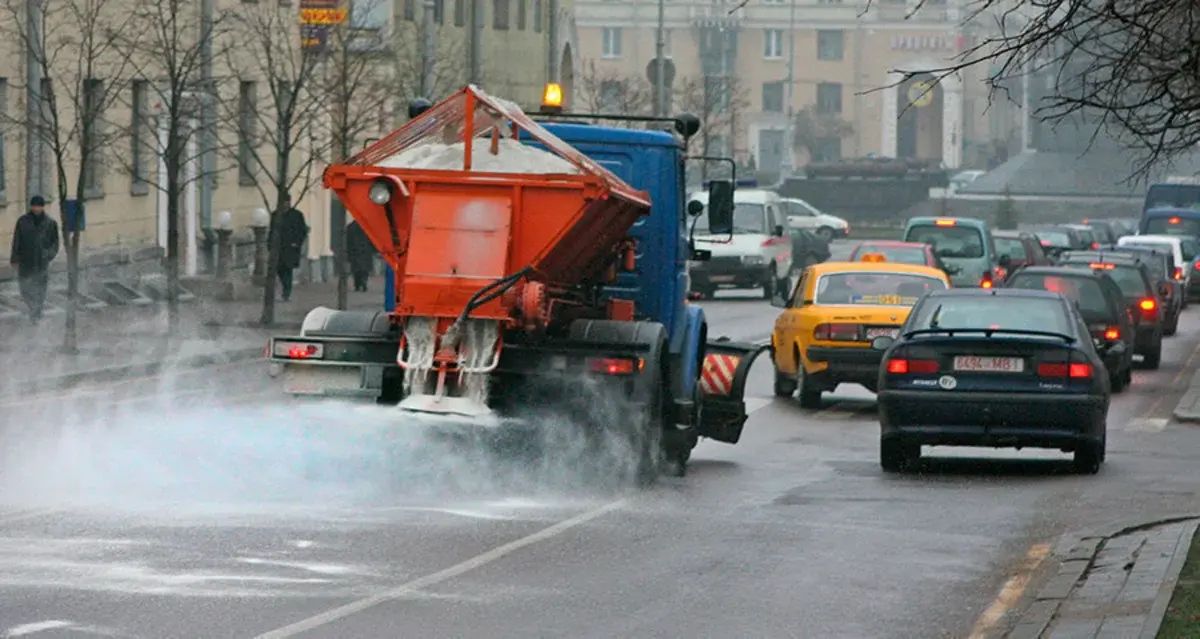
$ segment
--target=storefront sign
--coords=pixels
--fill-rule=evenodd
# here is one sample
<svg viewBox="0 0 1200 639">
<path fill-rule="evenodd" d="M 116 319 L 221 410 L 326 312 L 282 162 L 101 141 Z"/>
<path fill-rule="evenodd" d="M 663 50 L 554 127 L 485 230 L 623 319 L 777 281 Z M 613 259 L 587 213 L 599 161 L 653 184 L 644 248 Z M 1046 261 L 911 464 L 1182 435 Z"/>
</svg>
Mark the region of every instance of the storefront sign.
<svg viewBox="0 0 1200 639">
<path fill-rule="evenodd" d="M 301 46 L 306 49 L 323 49 L 327 44 L 330 29 L 346 22 L 348 16 L 347 5 L 349 0 L 301 0 L 299 8 L 300 12 Z"/>
</svg>

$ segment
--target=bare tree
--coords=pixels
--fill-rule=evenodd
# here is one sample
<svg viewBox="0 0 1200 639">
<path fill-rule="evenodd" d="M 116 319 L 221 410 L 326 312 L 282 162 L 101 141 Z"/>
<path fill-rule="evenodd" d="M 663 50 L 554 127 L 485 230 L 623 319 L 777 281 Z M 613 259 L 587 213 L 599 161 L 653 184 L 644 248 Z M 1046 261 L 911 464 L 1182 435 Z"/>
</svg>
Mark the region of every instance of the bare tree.
<svg viewBox="0 0 1200 639">
<path fill-rule="evenodd" d="M 327 159 L 324 120 L 328 115 L 322 93 L 322 72 L 326 56 L 322 45 L 302 46 L 294 9 L 274 3 L 243 3 L 228 13 L 231 37 L 242 46 L 227 49 L 221 59 L 238 90 L 223 93 L 220 101 L 227 116 L 237 121 L 238 143 L 227 149 L 239 166 L 240 179 L 252 183 L 271 212 L 268 236 L 268 264 L 260 322 L 265 325 L 273 324 L 275 317 L 275 278 L 282 248 L 279 221 L 287 210 L 287 199 L 301 200 L 314 183 L 314 167 Z M 247 104 L 242 83 L 264 84 L 271 104 L 254 108 Z"/>
<path fill-rule="evenodd" d="M 575 99 L 585 112 L 622 115 L 642 115 L 649 112 L 652 105 L 653 89 L 649 82 L 642 77 L 625 75 L 611 69 L 600 69 L 594 60 L 589 60 L 582 64 L 583 68 L 575 83 L 576 93 Z"/>
<path fill-rule="evenodd" d="M 138 125 L 140 117 L 132 118 L 136 125 L 127 132 L 134 139 L 133 152 L 123 160 L 125 168 L 138 184 L 157 190 L 165 196 L 167 223 L 166 271 L 167 277 L 168 335 L 174 335 L 178 326 L 181 265 L 180 220 L 184 195 L 191 184 L 211 178 L 216 169 L 207 173 L 198 162 L 203 150 L 198 148 L 202 102 L 213 99 L 213 85 L 204 79 L 203 68 L 206 54 L 209 50 L 226 46 L 223 20 L 218 18 L 208 25 L 201 21 L 198 3 L 187 0 L 124 0 L 121 6 L 126 11 L 113 18 L 127 20 L 127 32 L 114 35 L 114 40 L 132 69 L 136 84 L 129 103 L 131 112 L 148 115 L 154 127 L 152 132 Z M 160 159 L 158 180 L 148 180 L 147 158 Z"/>
<path fill-rule="evenodd" d="M 399 26 L 392 38 L 394 55 L 393 60 L 395 67 L 393 94 L 396 99 L 396 106 L 404 105 L 414 98 L 421 97 L 436 102 L 447 97 L 462 88 L 469 81 L 468 66 L 468 39 L 461 33 L 450 30 L 441 30 L 437 36 L 435 60 L 426 60 L 422 54 L 420 40 L 415 26 L 408 24 Z M 422 95 L 422 84 L 426 81 L 430 83 L 429 95 Z M 465 6 L 470 7 L 472 3 L 466 2 Z"/>
<path fill-rule="evenodd" d="M 67 213 L 67 201 L 73 199 L 77 206 L 101 194 L 109 149 L 124 132 L 107 120 L 129 77 L 131 66 L 114 44 L 116 34 L 128 34 L 131 30 L 115 0 L 66 0 L 40 3 L 39 19 L 26 21 L 27 1 L 5 0 L 3 7 L 8 16 L 0 30 L 12 41 L 19 42 L 40 70 L 41 80 L 35 91 L 41 102 L 33 122 L 24 122 L 26 130 L 34 133 L 39 147 L 48 151 L 53 165 L 53 184 L 63 217 L 62 236 L 67 262 L 67 303 L 63 350 L 71 354 L 78 351 L 77 326 L 79 282 L 80 218 L 71 225 Z"/>
<path fill-rule="evenodd" d="M 324 52 L 325 58 L 319 84 L 313 87 L 325 105 L 330 126 L 329 136 L 332 142 L 332 162 L 336 163 L 350 157 L 369 137 L 381 137 L 384 129 L 389 128 L 394 107 L 396 82 L 395 41 L 386 22 L 365 24 L 351 15 L 350 20 L 327 30 Z M 344 214 L 344 205 L 335 197 L 331 203 L 335 211 L 333 229 L 335 270 L 337 274 L 337 308 L 345 310 L 348 304 L 348 292 Z M 389 0 L 354 4 L 352 10 L 372 14 L 375 7 L 387 9 Z"/>
<path fill-rule="evenodd" d="M 805 152 L 811 159 L 822 140 L 833 138 L 841 139 L 853 134 L 853 126 L 836 115 L 818 113 L 814 106 L 810 105 L 798 110 L 793 117 L 793 134 L 792 144 L 794 150 Z"/>
<path fill-rule="evenodd" d="M 676 81 L 676 103 L 678 111 L 689 113 L 697 117 L 700 123 L 700 130 L 689 142 L 693 147 L 689 150 L 692 154 L 711 157 L 730 153 L 737 133 L 738 119 L 749 107 L 748 91 L 738 78 L 730 77 L 696 75 L 684 77 Z M 709 161 L 702 164 L 702 179 L 707 179 Z M 717 144 L 718 140 L 723 140 L 728 144 Z"/>
</svg>

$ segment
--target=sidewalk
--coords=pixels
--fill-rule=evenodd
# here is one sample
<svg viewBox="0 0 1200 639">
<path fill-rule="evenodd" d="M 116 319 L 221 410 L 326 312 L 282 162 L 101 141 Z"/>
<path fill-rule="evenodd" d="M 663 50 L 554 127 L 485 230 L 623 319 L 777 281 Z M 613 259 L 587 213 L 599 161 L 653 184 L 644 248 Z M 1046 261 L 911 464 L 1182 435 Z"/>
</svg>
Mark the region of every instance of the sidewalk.
<svg viewBox="0 0 1200 639">
<path fill-rule="evenodd" d="M 1061 561 L 1058 572 L 1042 585 L 1032 603 L 1006 638 L 1015 639 L 1155 639 L 1165 616 L 1200 518 L 1182 518 L 1126 527 L 1113 533 L 1079 537 L 1061 545 L 1057 553 Z M 1185 636 L 1200 637 L 1200 621 L 1194 633 Z"/>
<path fill-rule="evenodd" d="M 25 321 L 4 323 L 0 342 L 0 396 L 67 387 L 86 381 L 100 381 L 154 374 L 170 368 L 188 368 L 262 357 L 270 335 L 298 331 L 306 313 L 318 306 L 336 307 L 336 282 L 298 284 L 290 301 L 276 301 L 276 323 L 267 327 L 260 325 L 262 288 L 240 281 L 234 301 L 194 300 L 180 303 L 179 327 L 174 335 L 168 335 L 165 303 L 146 307 L 111 307 L 98 312 L 80 312 L 78 330 L 78 355 L 62 354 L 64 314 L 48 315 L 38 326 Z M 349 293 L 349 310 L 383 310 L 383 284 L 381 276 L 371 280 L 369 293 Z"/>
<path fill-rule="evenodd" d="M 1188 389 L 1178 403 L 1173 413 L 1173 415 L 1176 421 L 1187 423 L 1200 423 L 1200 368 L 1193 375 L 1189 383 Z"/>
</svg>

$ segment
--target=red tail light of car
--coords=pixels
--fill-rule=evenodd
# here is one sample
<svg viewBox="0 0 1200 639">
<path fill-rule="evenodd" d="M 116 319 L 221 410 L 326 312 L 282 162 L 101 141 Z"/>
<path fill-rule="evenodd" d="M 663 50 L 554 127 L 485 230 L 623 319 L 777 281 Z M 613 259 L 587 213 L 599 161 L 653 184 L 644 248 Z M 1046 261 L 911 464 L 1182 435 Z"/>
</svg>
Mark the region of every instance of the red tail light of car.
<svg viewBox="0 0 1200 639">
<path fill-rule="evenodd" d="M 890 359 L 887 363 L 887 372 L 893 374 L 924 374 L 937 373 L 939 370 L 939 363 L 935 360 Z"/>
<path fill-rule="evenodd" d="M 861 341 L 861 325 L 857 324 L 848 324 L 841 323 L 837 324 L 820 324 L 815 327 L 813 334 L 814 340 L 827 341 Z"/>
<path fill-rule="evenodd" d="M 1043 363 L 1038 365 L 1037 370 L 1038 377 L 1065 377 L 1078 379 L 1081 378 L 1091 378 L 1093 374 L 1093 370 L 1090 364 L 1082 363 Z"/>
</svg>

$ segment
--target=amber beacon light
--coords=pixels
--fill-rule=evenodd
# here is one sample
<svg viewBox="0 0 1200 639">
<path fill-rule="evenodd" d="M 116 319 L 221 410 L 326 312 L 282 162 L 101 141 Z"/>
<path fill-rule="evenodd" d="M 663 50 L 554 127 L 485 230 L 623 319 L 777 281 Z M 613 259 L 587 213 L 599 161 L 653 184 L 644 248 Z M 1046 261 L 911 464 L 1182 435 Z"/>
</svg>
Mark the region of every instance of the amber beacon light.
<svg viewBox="0 0 1200 639">
<path fill-rule="evenodd" d="M 542 111 L 548 113 L 558 113 L 562 111 L 563 107 L 563 93 L 561 85 L 557 83 L 547 83 L 544 89 L 541 107 Z"/>
</svg>

